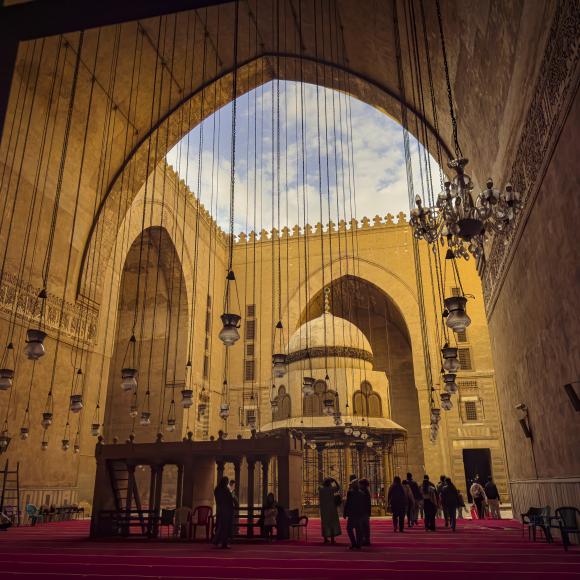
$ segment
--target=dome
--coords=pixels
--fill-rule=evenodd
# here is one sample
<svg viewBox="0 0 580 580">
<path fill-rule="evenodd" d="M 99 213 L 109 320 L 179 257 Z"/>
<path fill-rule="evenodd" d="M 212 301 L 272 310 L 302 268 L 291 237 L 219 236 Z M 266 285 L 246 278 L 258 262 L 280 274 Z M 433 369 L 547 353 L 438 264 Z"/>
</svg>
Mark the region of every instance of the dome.
<svg viewBox="0 0 580 580">
<path fill-rule="evenodd" d="M 355 349 L 366 352 L 372 356 L 372 350 L 369 342 L 363 332 L 355 324 L 326 312 L 320 316 L 302 325 L 290 338 L 288 345 L 288 354 L 296 353 L 301 351 L 321 348 L 336 349 Z M 340 356 L 337 351 L 336 355 Z"/>
</svg>

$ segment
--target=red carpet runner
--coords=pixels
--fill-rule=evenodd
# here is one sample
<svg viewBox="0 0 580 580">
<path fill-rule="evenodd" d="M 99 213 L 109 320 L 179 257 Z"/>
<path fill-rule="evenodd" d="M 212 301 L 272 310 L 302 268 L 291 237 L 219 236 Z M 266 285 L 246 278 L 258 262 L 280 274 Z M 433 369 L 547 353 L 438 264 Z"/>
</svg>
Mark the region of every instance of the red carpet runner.
<svg viewBox="0 0 580 580">
<path fill-rule="evenodd" d="M 510 579 L 535 580 L 580 579 L 580 548 L 574 545 L 566 554 L 560 542 L 548 545 L 543 540 L 533 543 L 523 537 L 518 523 L 511 521 L 462 521 L 456 534 L 441 528 L 435 533 L 427 533 L 421 528 L 406 530 L 404 534 L 393 533 L 391 520 L 373 520 L 372 538 L 374 546 L 358 551 L 348 551 L 346 534 L 339 538 L 339 546 L 326 546 L 321 543 L 319 521 L 311 520 L 308 543 L 303 540 L 268 544 L 261 541 L 237 544 L 229 550 L 219 550 L 201 542 L 194 544 L 170 540 L 164 542 L 143 540 L 91 541 L 87 539 L 88 521 L 54 523 L 15 529 L 0 534 L 0 578 L 35 579 L 41 577 L 59 579 L 108 580 L 113 578 L 136 579 L 174 579 L 195 578 L 199 579 L 330 580 L 393 579 L 452 580 L 497 580 Z"/>
</svg>

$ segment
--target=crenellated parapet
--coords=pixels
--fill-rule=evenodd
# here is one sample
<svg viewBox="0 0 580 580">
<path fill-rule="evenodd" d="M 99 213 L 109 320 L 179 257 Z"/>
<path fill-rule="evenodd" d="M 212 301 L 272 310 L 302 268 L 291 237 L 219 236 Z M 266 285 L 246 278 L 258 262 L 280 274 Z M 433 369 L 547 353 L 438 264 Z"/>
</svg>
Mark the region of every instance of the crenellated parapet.
<svg viewBox="0 0 580 580">
<path fill-rule="evenodd" d="M 395 228 L 409 225 L 405 212 L 399 212 L 396 217 L 389 213 L 385 216 L 375 215 L 372 219 L 365 216 L 361 220 L 353 219 L 348 221 L 340 220 L 338 225 L 331 221 L 324 225 L 319 222 L 314 225 L 307 224 L 303 227 L 295 225 L 291 228 L 286 226 L 280 229 L 274 228 L 270 230 L 263 229 L 259 232 L 251 231 L 247 233 L 243 232 L 237 235 L 235 241 L 236 245 L 258 242 L 266 242 L 274 240 L 295 239 L 306 236 L 314 238 L 321 235 L 337 235 L 346 234 L 350 235 L 367 230 L 375 231 L 378 229 Z"/>
</svg>

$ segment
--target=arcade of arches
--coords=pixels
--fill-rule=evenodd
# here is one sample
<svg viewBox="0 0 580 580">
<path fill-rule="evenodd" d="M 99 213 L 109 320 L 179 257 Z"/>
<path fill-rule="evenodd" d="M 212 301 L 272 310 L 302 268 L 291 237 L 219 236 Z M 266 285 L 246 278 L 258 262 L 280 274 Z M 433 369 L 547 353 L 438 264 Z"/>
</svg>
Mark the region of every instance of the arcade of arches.
<svg viewBox="0 0 580 580">
<path fill-rule="evenodd" d="M 251 424 L 261 433 L 290 429 L 318 435 L 330 419 L 321 413 L 328 397 L 355 426 L 376 432 L 380 445 L 348 455 L 319 447 L 305 451 L 305 473 L 322 465 L 342 477 L 365 468 L 364 461 L 380 456 L 378 483 L 398 472 L 449 474 L 463 491 L 474 464 L 465 457 L 487 457 L 474 469 L 492 474 L 518 514 L 533 504 L 580 505 L 580 476 L 577 383 L 580 378 L 579 249 L 574 225 L 580 222 L 578 162 L 580 9 L 574 0 L 469 3 L 449 0 L 442 2 L 452 80 L 466 156 L 479 187 L 490 171 L 499 184 L 514 179 L 523 196 L 524 208 L 508 238 L 489 242 L 484 259 L 458 264 L 473 323 L 459 340 L 463 366 L 453 409 L 444 415 L 438 439 L 429 439 L 431 376 L 439 374 L 438 316 L 429 247 L 421 241 L 415 255 L 412 231 L 404 215 L 368 217 L 358 223 L 356 252 L 347 244 L 345 225 L 316 228 L 308 250 L 308 274 L 303 273 L 305 230 L 240 234 L 231 250 L 242 317 L 241 340 L 229 350 L 228 385 L 229 418 L 219 418 L 226 353 L 218 338 L 230 240 L 165 159 L 166 153 L 195 126 L 232 100 L 234 10 L 229 2 L 191 2 L 198 9 L 160 15 L 141 13 L 139 22 L 122 15 L 75 27 L 74 14 L 52 29 L 45 24 L 23 34 L 14 57 L 0 145 L 1 198 L 0 247 L 0 337 L 15 344 L 15 377 L 11 388 L 0 394 L 0 415 L 13 437 L 3 457 L 19 463 L 23 496 L 32 503 L 91 502 L 95 475 L 95 441 L 90 426 L 97 422 L 106 443 L 135 436 L 135 443 L 153 441 L 161 428 L 165 441 L 179 441 L 191 431 L 194 440 L 208 440 L 220 431 L 249 438 Z M 277 78 L 314 83 L 352 95 L 403 123 L 401 102 L 419 139 L 434 155 L 439 147 L 447 158 L 453 143 L 440 53 L 430 55 L 439 124 L 401 92 L 394 38 L 394 2 L 240 1 L 238 96 Z M 289 360 L 288 376 L 272 390 L 276 281 L 269 268 L 278 260 L 285 275 L 281 311 Z M 46 356 L 33 364 L 22 354 L 26 329 L 39 315 L 37 294 L 46 290 Z M 131 355 L 139 360 L 138 414 L 151 410 L 149 426 L 129 414 L 132 398 L 119 388 L 121 368 Z M 72 417 L 67 408 L 76 369 L 83 366 L 83 412 Z M 38 2 L 2 6 L 5 27 L 33 13 Z M 300 381 L 306 370 L 329 387 L 302 398 Z M 407 6 L 423 7 L 427 23 L 436 23 L 435 2 L 397 2 L 401 19 Z M 79 453 L 63 452 L 59 443 L 67 423 Z M 186 384 L 193 385 L 195 406 L 182 409 L 179 394 Z M 341 43 L 322 38 L 321 21 L 333 22 Z M 283 42 L 272 35 L 273 5 L 279 5 Z M 46 430 L 39 424 L 50 393 L 53 424 Z M 413 85 L 411 65 L 403 61 L 402 75 L 408 87 Z M 520 427 L 522 402 L 526 407 L 530 439 Z M 16 436 L 24 420 L 29 420 L 28 440 Z M 436 24 L 425 35 L 435 42 Z M 172 412 L 176 429 L 165 429 Z"/>
</svg>

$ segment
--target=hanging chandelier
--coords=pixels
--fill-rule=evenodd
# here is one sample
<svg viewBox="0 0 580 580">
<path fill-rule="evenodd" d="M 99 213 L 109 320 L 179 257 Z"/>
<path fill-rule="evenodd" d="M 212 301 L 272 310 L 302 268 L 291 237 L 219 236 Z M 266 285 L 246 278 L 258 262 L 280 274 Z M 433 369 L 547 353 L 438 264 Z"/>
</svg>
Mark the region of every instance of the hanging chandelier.
<svg viewBox="0 0 580 580">
<path fill-rule="evenodd" d="M 485 188 L 474 198 L 474 185 L 472 179 L 465 171 L 469 161 L 462 153 L 458 138 L 457 122 L 450 79 L 439 0 L 437 0 L 437 12 L 451 123 L 456 157 L 447 162 L 452 177 L 446 181 L 433 206 L 425 207 L 419 194 L 415 199 L 416 207 L 411 210 L 410 225 L 413 229 L 414 237 L 432 243 L 439 241 L 443 244 L 447 243 L 448 247 L 457 258 L 469 259 L 470 254 L 479 260 L 483 255 L 487 233 L 504 234 L 522 207 L 521 196 L 508 182 L 503 190 L 496 189 L 491 178 L 487 179 Z"/>
<path fill-rule="evenodd" d="M 446 411 L 450 411 L 452 409 L 453 405 L 453 404 L 451 400 L 451 394 L 448 392 L 441 392 L 440 395 L 441 404 L 441 408 Z"/>
<path fill-rule="evenodd" d="M 219 339 L 223 342 L 226 347 L 230 347 L 240 339 L 240 335 L 238 331 L 240 327 L 241 316 L 233 313 L 225 313 L 220 316 L 223 326 L 218 335 Z"/>
<path fill-rule="evenodd" d="M 460 368 L 460 364 L 457 358 L 458 350 L 456 347 L 450 347 L 447 342 L 441 350 L 442 355 L 443 359 L 443 363 L 442 367 L 445 372 L 450 373 L 456 373 Z"/>
<path fill-rule="evenodd" d="M 136 338 L 134 334 L 132 334 L 129 340 L 123 361 L 121 373 L 122 378 L 121 385 L 122 390 L 126 392 L 131 391 L 135 391 L 137 388 L 137 379 L 138 371 L 136 367 Z M 127 363 L 131 365 L 129 367 Z"/>
<path fill-rule="evenodd" d="M 8 390 L 12 385 L 15 374 L 14 367 L 15 369 L 14 348 L 13 344 L 11 341 L 6 347 L 2 360 L 0 364 L 2 368 L 0 368 L 0 390 Z"/>
</svg>

